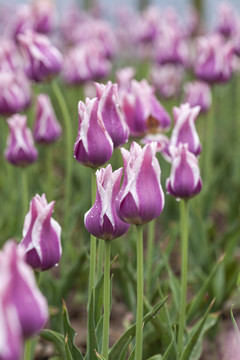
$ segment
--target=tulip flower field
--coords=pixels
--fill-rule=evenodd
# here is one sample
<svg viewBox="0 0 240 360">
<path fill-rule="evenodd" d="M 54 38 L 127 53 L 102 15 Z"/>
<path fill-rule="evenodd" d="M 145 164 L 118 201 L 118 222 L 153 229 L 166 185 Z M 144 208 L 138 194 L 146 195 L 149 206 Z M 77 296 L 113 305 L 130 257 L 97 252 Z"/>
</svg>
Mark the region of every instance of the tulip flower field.
<svg viewBox="0 0 240 360">
<path fill-rule="evenodd" d="M 205 22 L 203 16 L 192 6 L 182 19 L 174 8 L 150 6 L 140 11 L 118 5 L 113 14 L 105 14 L 97 7 L 87 11 L 72 3 L 60 17 L 54 3 L 49 0 L 36 0 L 16 6 L 1 5 L 0 12 L 0 300 L 0 360 L 240 360 L 240 7 L 235 9 L 228 2 L 219 2 L 214 15 L 215 21 L 211 29 Z"/>
</svg>

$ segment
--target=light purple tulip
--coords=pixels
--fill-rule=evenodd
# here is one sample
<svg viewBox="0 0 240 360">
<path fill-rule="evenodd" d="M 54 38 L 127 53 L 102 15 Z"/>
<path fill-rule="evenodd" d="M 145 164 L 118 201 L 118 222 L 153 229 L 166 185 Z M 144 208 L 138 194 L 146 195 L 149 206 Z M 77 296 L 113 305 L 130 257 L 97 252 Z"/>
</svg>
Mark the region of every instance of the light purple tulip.
<svg viewBox="0 0 240 360">
<path fill-rule="evenodd" d="M 50 0 L 36 0 L 32 5 L 32 9 L 31 9 L 33 21 L 34 30 L 37 32 L 47 34 L 51 32 L 54 28 L 56 25 L 56 18 L 55 7 L 56 7 L 54 2 Z"/>
<path fill-rule="evenodd" d="M 20 56 L 19 55 L 18 50 L 13 40 L 6 38 L 1 38 L 0 41 L 1 44 L 0 49 L 0 71 L 6 72 L 9 71 L 15 71 L 21 69 L 22 65 Z"/>
<path fill-rule="evenodd" d="M 107 131 L 111 137 L 115 148 L 126 143 L 128 140 L 129 133 L 129 129 L 126 123 L 122 112 L 120 108 L 119 103 L 118 84 L 113 84 L 110 80 L 106 85 L 97 83 L 95 83 L 97 95 L 99 102 L 98 109 L 102 117 L 105 126 Z"/>
<path fill-rule="evenodd" d="M 197 158 L 194 154 L 188 151 L 188 144 L 179 144 L 178 147 L 170 147 L 169 150 L 172 157 L 172 165 L 170 177 L 166 180 L 166 188 L 168 193 L 178 198 L 188 198 L 192 197 L 196 195 L 201 191 L 202 185 L 202 181 L 200 176 L 200 172 Z"/>
<path fill-rule="evenodd" d="M 136 39 L 138 42 L 149 43 L 153 42 L 156 38 L 158 34 L 159 30 L 159 24 L 161 19 L 161 15 L 158 7 L 154 6 L 149 6 L 141 13 L 141 17 L 139 17 L 138 21 L 135 25 L 136 31 L 136 36 L 135 34 Z"/>
<path fill-rule="evenodd" d="M 25 31 L 32 30 L 33 28 L 33 21 L 30 4 L 22 4 L 18 6 L 17 7 L 16 11 L 15 8 L 10 15 L 9 13 L 8 31 L 9 35 L 12 39 L 16 41 L 18 37 L 18 35 L 24 33 Z"/>
<path fill-rule="evenodd" d="M 8 301 L 15 309 L 20 326 L 22 335 L 25 338 L 32 336 L 41 330 L 44 326 L 48 318 L 48 309 L 46 300 L 37 287 L 33 271 L 25 261 L 24 253 L 13 240 L 6 243 L 6 244 L 0 254 L 1 277 L 6 277 L 7 284 L 5 290 L 6 301 Z"/>
<path fill-rule="evenodd" d="M 228 37 L 234 34 L 236 28 L 237 22 L 236 11 L 230 3 L 224 2 L 222 2 L 218 5 L 217 10 L 217 21 L 216 30 L 221 34 Z"/>
<path fill-rule="evenodd" d="M 171 162 L 171 157 L 169 153 L 169 143 L 170 141 L 168 137 L 160 133 L 156 133 L 158 134 L 147 134 L 141 141 L 141 143 L 145 145 L 150 143 L 155 142 L 157 143 L 157 147 L 156 152 L 160 152 L 164 158 L 167 162 Z"/>
<path fill-rule="evenodd" d="M 157 99 L 153 92 L 153 90 L 145 79 L 140 82 L 133 80 L 131 82 L 131 87 L 130 91 L 126 91 L 121 94 L 122 99 L 121 99 L 123 111 L 125 116 L 125 119 L 129 127 L 131 135 L 136 136 L 141 136 L 149 132 L 155 132 L 161 130 L 165 130 L 169 127 L 171 123 L 171 119 L 169 115 Z"/>
<path fill-rule="evenodd" d="M 158 217 L 163 209 L 165 200 L 160 181 L 161 170 L 158 161 L 156 157 L 157 143 L 152 143 L 145 145 L 143 149 L 135 142 L 133 142 L 129 151 L 123 148 L 121 150 L 123 158 L 124 168 L 124 177 L 121 189 L 118 197 L 117 206 L 117 213 L 122 220 L 132 224 L 144 224 Z"/>
<path fill-rule="evenodd" d="M 38 154 L 37 150 L 34 145 L 33 137 L 31 131 L 27 126 L 27 120 L 26 116 L 17 114 L 10 117 L 7 121 L 9 128 L 9 134 L 7 140 L 7 146 L 5 152 L 5 156 L 8 161 L 13 164 L 17 166 L 25 166 L 30 164 L 36 161 Z"/>
<path fill-rule="evenodd" d="M 30 204 L 30 209 L 25 218 L 23 233 L 23 238 L 19 246 L 23 249 L 26 255 L 26 261 L 32 268 L 43 271 L 49 269 L 58 264 L 62 254 L 61 239 L 61 228 L 57 221 L 51 217 L 54 209 L 54 201 L 48 204 L 44 193 L 41 197 L 37 194 L 32 200 Z"/>
<path fill-rule="evenodd" d="M 33 133 L 35 141 L 39 143 L 46 143 L 44 144 L 55 142 L 60 136 L 62 131 L 59 123 L 57 119 L 53 108 L 49 96 L 45 94 L 39 94 L 37 98 L 36 113 L 36 120 Z"/>
<path fill-rule="evenodd" d="M 202 149 L 197 131 L 195 126 L 195 122 L 198 115 L 200 111 L 200 106 L 196 106 L 191 108 L 187 102 L 186 104 L 182 104 L 179 108 L 174 106 L 173 110 L 173 114 L 175 123 L 170 140 L 170 145 L 174 146 L 178 146 L 178 144 L 183 143 L 187 143 L 189 151 L 190 151 L 196 155 L 200 154 Z"/>
<path fill-rule="evenodd" d="M 0 73 L 0 114 L 7 115 L 11 115 L 21 111 L 28 107 L 31 101 L 32 94 L 30 85 L 28 80 L 24 74 L 20 71 L 6 71 L 2 70 Z"/>
<path fill-rule="evenodd" d="M 90 99 L 86 98 L 86 104 L 80 100 L 78 105 L 79 119 L 79 129 L 77 139 L 74 146 L 74 156 L 76 160 L 86 166 L 91 167 L 96 167 L 104 165 L 111 158 L 113 151 L 113 143 L 111 138 L 107 131 L 103 122 L 102 116 L 99 110 L 99 102 L 97 98 Z"/>
<path fill-rule="evenodd" d="M 95 202 L 93 206 L 85 215 L 85 226 L 89 232 L 96 237 L 106 240 L 112 240 L 121 236 L 127 232 L 129 225 L 127 224 L 119 218 L 116 212 L 116 199 L 120 189 L 120 185 L 123 169 L 121 168 L 113 172 L 110 163 L 106 168 L 102 168 L 96 172 L 97 184 L 97 193 Z"/>
<path fill-rule="evenodd" d="M 61 71 L 63 59 L 61 54 L 57 48 L 52 45 L 50 41 L 45 35 L 34 32 L 29 30 L 18 36 L 19 45 L 24 59 L 25 71 L 27 75 L 30 79 L 38 82 L 46 80 L 57 74 Z"/>
<path fill-rule="evenodd" d="M 168 64 L 164 64 L 166 65 L 156 66 L 152 67 L 150 75 L 152 83 L 157 92 L 162 98 L 167 99 L 178 96 L 180 92 L 181 86 L 183 79 L 184 72 L 182 66 L 178 65 Z"/>
<path fill-rule="evenodd" d="M 197 51 L 194 63 L 194 67 L 195 75 L 201 80 L 211 83 L 223 83 L 229 81 L 232 75 L 233 71 L 233 59 L 234 49 L 232 43 L 224 43 L 223 39 L 218 35 L 217 34 L 207 37 L 202 37 L 198 40 L 197 47 Z"/>
<path fill-rule="evenodd" d="M 124 90 L 130 90 L 131 86 L 131 80 L 134 78 L 135 72 L 134 68 L 130 67 L 126 67 L 116 71 L 116 78 L 119 89 L 119 91 Z"/>
<path fill-rule="evenodd" d="M 106 58 L 102 44 L 98 40 L 91 41 L 71 48 L 65 56 L 64 60 L 63 77 L 64 81 L 69 84 L 75 84 L 82 83 L 86 82 L 90 80 L 96 80 L 101 79 L 108 75 L 111 69 L 111 65 L 110 61 Z"/>
<path fill-rule="evenodd" d="M 212 101 L 212 98 L 210 86 L 206 83 L 201 81 L 193 81 L 195 82 L 190 82 L 185 84 L 184 87 L 184 102 L 189 104 L 191 107 L 200 106 L 200 110 L 202 113 L 206 113 L 209 109 L 211 105 Z"/>
</svg>

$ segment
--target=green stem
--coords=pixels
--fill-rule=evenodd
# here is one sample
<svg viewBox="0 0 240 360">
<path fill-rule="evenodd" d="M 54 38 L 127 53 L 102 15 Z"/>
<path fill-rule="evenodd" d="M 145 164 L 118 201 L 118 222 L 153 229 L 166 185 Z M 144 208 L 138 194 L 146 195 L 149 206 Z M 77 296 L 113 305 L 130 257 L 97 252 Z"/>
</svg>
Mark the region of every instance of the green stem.
<svg viewBox="0 0 240 360">
<path fill-rule="evenodd" d="M 142 360 L 142 349 L 143 327 L 143 225 L 137 225 L 137 303 L 136 326 L 136 337 L 135 356 L 135 360 Z"/>
<path fill-rule="evenodd" d="M 181 222 L 180 227 L 181 225 L 181 292 L 180 315 L 179 320 L 178 343 L 178 354 L 180 358 L 183 348 L 183 344 L 184 332 L 186 324 L 186 310 L 187 288 L 187 283 L 188 261 L 188 200 L 183 199 L 180 203 Z"/>
<path fill-rule="evenodd" d="M 104 247 L 104 242 L 101 240 L 99 240 L 98 244 L 97 261 L 97 280 L 98 282 L 101 277 L 103 269 L 103 263 Z"/>
<path fill-rule="evenodd" d="M 28 191 L 28 179 L 27 168 L 23 168 L 25 169 L 19 169 L 21 170 L 22 186 L 22 213 L 24 217 L 25 217 L 28 211 L 29 204 Z"/>
<path fill-rule="evenodd" d="M 215 114 L 214 109 L 215 104 L 214 103 L 214 94 L 212 93 L 213 98 L 213 102 L 210 111 L 209 109 L 208 117 L 204 120 L 206 120 L 205 142 L 204 169 L 204 179 L 208 184 L 209 182 L 212 169 L 213 152 L 214 138 L 214 118 Z"/>
<path fill-rule="evenodd" d="M 103 332 L 102 353 L 103 357 L 107 360 L 108 360 L 109 340 L 109 332 L 110 310 L 110 259 L 111 241 L 104 241 L 105 245 L 105 249 L 104 270 L 104 303 Z"/>
<path fill-rule="evenodd" d="M 32 340 L 31 338 L 27 340 L 26 339 L 25 344 L 24 359 L 25 360 L 32 360 Z"/>
<path fill-rule="evenodd" d="M 152 276 L 152 272 L 153 254 L 154 245 L 155 231 L 155 226 L 156 224 L 155 219 L 148 224 L 148 230 L 147 249 L 146 265 L 147 273 L 147 277 L 146 292 L 149 300 L 150 292 L 150 288 Z"/>
<path fill-rule="evenodd" d="M 68 107 L 67 106 L 65 99 L 61 91 L 57 81 L 52 81 L 51 83 L 53 91 L 60 107 L 63 115 L 64 125 L 65 125 L 66 139 L 66 156 L 65 160 L 66 172 L 66 185 L 65 190 L 66 188 L 65 201 L 65 217 L 64 222 L 68 221 L 67 220 L 69 207 L 71 196 L 71 181 L 72 177 L 73 159 L 73 136 L 72 123 Z"/>
<path fill-rule="evenodd" d="M 52 150 L 50 147 L 46 147 L 45 152 L 46 156 L 46 160 L 47 178 L 47 193 L 48 201 L 53 200 L 53 163 L 52 154 Z"/>
</svg>

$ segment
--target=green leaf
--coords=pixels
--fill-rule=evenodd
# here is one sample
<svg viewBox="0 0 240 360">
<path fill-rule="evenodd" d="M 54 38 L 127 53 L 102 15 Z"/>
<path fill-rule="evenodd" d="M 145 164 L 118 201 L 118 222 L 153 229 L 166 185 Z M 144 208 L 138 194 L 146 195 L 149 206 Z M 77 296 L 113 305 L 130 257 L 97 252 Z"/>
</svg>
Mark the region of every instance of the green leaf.
<svg viewBox="0 0 240 360">
<path fill-rule="evenodd" d="M 151 357 L 146 360 L 162 360 L 162 358 L 163 360 L 162 355 L 155 355 Z"/>
<path fill-rule="evenodd" d="M 98 346 L 96 334 L 94 316 L 94 305 L 93 296 L 93 292 L 92 290 L 91 297 L 89 307 L 88 316 L 89 320 L 88 321 L 88 331 L 89 343 L 89 347 L 88 352 L 86 358 L 90 360 L 97 360 L 97 357 L 96 352 L 98 352 L 99 351 Z"/>
<path fill-rule="evenodd" d="M 179 312 L 180 299 L 181 295 L 181 290 L 180 283 L 176 276 L 174 274 L 169 264 L 165 255 L 166 254 L 162 254 L 163 262 L 164 260 L 165 267 L 168 273 L 169 278 L 169 282 L 172 293 L 176 311 Z"/>
<path fill-rule="evenodd" d="M 134 360 L 135 358 L 135 345 L 134 348 L 132 350 L 128 360 Z"/>
<path fill-rule="evenodd" d="M 135 324 L 125 331 L 125 332 L 113 346 L 109 354 L 109 360 L 113 360 L 116 359 L 119 354 L 127 341 L 129 340 L 129 337 L 133 337 L 135 336 L 136 324 Z M 167 298 L 165 298 L 165 299 L 156 304 L 151 311 L 146 314 L 143 319 L 144 324 L 145 324 L 153 318 L 161 308 L 164 304 L 166 302 Z"/>
<path fill-rule="evenodd" d="M 46 329 L 41 331 L 40 336 L 45 340 L 50 342 L 54 344 L 56 348 L 61 354 L 61 355 L 65 356 L 64 343 L 64 337 L 62 334 L 52 330 L 51 330 Z"/>
<path fill-rule="evenodd" d="M 95 323 L 98 324 L 100 317 L 101 319 L 102 312 L 103 300 L 104 282 L 104 278 L 103 273 L 97 283 L 97 284 L 95 288 Z"/>
<path fill-rule="evenodd" d="M 74 342 L 74 341 L 76 334 L 75 330 L 74 330 L 70 324 L 69 317 L 65 302 L 63 300 L 63 325 L 65 340 L 65 346 L 67 358 L 70 360 L 72 359 L 75 360 L 83 360 L 83 356 L 81 352 L 76 346 Z"/>
<path fill-rule="evenodd" d="M 95 352 L 95 353 L 98 359 L 105 360 L 107 359 L 104 357 L 96 351 Z"/>
<path fill-rule="evenodd" d="M 172 339 L 162 358 L 162 360 L 167 360 L 171 352 L 174 345 L 175 335 L 172 337 Z"/>
<path fill-rule="evenodd" d="M 102 344 L 103 328 L 103 315 L 102 315 L 97 325 L 96 330 L 96 334 L 97 342 L 98 344 Z"/>
<path fill-rule="evenodd" d="M 231 308 L 230 312 L 231 316 L 231 319 L 233 324 L 237 339 L 238 339 L 238 342 L 240 342 L 240 332 L 237 324 L 234 317 L 233 310 L 234 305 L 232 305 Z"/>
<path fill-rule="evenodd" d="M 188 360 L 192 359 L 193 360 L 192 356 L 193 353 L 194 355 L 194 349 L 196 345 L 198 340 L 200 337 L 205 323 L 207 319 L 209 313 L 213 305 L 215 300 L 213 300 L 207 309 L 204 315 L 200 320 L 195 326 L 186 345 L 182 354 L 180 358 L 180 360 Z M 195 359 L 194 360 L 198 360 L 196 359 Z"/>
<path fill-rule="evenodd" d="M 126 342 L 119 356 L 119 360 L 126 360 L 128 351 L 128 347 L 132 339 L 132 337 L 129 337 L 129 338 Z"/>
</svg>

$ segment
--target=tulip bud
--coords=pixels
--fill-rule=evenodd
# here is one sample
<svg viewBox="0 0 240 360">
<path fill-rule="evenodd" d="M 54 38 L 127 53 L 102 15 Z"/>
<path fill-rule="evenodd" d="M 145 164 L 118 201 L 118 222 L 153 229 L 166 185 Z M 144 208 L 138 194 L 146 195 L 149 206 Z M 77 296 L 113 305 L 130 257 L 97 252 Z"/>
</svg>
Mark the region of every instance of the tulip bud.
<svg viewBox="0 0 240 360">
<path fill-rule="evenodd" d="M 126 124 L 122 113 L 119 107 L 118 96 L 118 88 L 117 84 L 113 84 L 109 81 L 107 85 L 95 83 L 97 94 L 99 100 L 99 104 L 98 108 L 103 120 L 105 126 L 107 131 L 111 137 L 115 148 L 126 143 L 128 140 L 129 130 L 127 124 Z"/>
<path fill-rule="evenodd" d="M 23 110 L 30 104 L 31 100 L 31 89 L 28 80 L 25 76 L 21 71 L 6 71 L 2 70 L 0 73 L 0 114 L 6 115 L 10 115 L 19 112 Z"/>
<path fill-rule="evenodd" d="M 236 11 L 235 10 L 230 3 L 221 2 L 218 7 L 217 10 L 217 23 L 216 30 L 221 34 L 227 36 L 231 36 L 235 31 L 237 23 Z"/>
<path fill-rule="evenodd" d="M 170 147 L 169 151 L 172 157 L 172 165 L 170 177 L 166 180 L 166 188 L 168 193 L 178 198 L 188 198 L 192 197 L 196 195 L 201 191 L 202 185 L 202 181 L 200 176 L 200 172 L 199 168 L 198 161 L 195 155 L 188 150 L 188 144 L 179 144 L 178 147 Z"/>
<path fill-rule="evenodd" d="M 36 142 L 43 143 L 51 143 L 55 141 L 60 137 L 61 133 L 61 127 L 57 119 L 53 108 L 49 96 L 45 94 L 39 94 L 37 98 L 36 120 L 34 128 L 34 137 Z"/>
<path fill-rule="evenodd" d="M 133 80 L 131 82 L 131 88 L 129 92 L 125 91 L 122 95 L 122 105 L 125 116 L 126 121 L 129 127 L 131 135 L 136 136 L 141 136 L 148 132 L 155 132 L 159 130 L 167 129 L 171 123 L 171 119 L 169 115 L 157 99 L 154 94 L 152 89 L 146 81 L 145 79 L 140 82 Z"/>
<path fill-rule="evenodd" d="M 46 323 L 48 316 L 48 309 L 46 300 L 40 292 L 36 284 L 34 274 L 31 268 L 26 264 L 22 250 L 12 241 L 8 241 L 0 253 L 1 283 L 6 281 L 7 283 L 5 288 L 6 298 L 11 305 L 15 308 L 23 337 L 28 337 L 33 335 L 40 331 Z"/>
<path fill-rule="evenodd" d="M 56 24 L 55 7 L 55 5 L 53 1 L 49 0 L 36 0 L 32 5 L 32 14 L 34 26 L 34 31 L 42 33 L 47 34 L 53 30 Z"/>
<path fill-rule="evenodd" d="M 120 91 L 123 90 L 130 90 L 131 85 L 131 81 L 134 77 L 135 73 L 135 70 L 131 67 L 126 67 L 121 69 L 120 68 L 117 72 L 116 70 L 116 77 L 118 86 Z"/>
<path fill-rule="evenodd" d="M 82 101 L 79 101 L 78 107 L 79 115 L 79 129 L 77 139 L 74 146 L 74 156 L 76 160 L 86 166 L 91 167 L 96 167 L 104 165 L 111 157 L 113 152 L 113 143 L 111 138 L 106 129 L 102 119 L 102 116 L 98 108 L 98 103 L 99 103 L 97 98 L 89 99 L 87 97 L 85 105 Z"/>
<path fill-rule="evenodd" d="M 233 57 L 234 49 L 232 43 L 224 43 L 222 38 L 216 34 L 215 35 L 200 38 L 197 45 L 197 54 L 196 54 L 194 70 L 197 77 L 202 80 L 211 83 L 216 83 L 214 82 L 222 83 L 226 82 L 231 78 L 233 71 Z"/>
<path fill-rule="evenodd" d="M 141 143 L 145 145 L 150 143 L 155 142 L 157 143 L 157 147 L 156 152 L 160 152 L 164 158 L 167 162 L 171 162 L 171 157 L 169 153 L 169 138 L 166 136 L 160 133 L 156 133 L 158 134 L 149 134 L 144 137 L 141 141 Z"/>
<path fill-rule="evenodd" d="M 32 200 L 30 204 L 30 209 L 25 218 L 23 233 L 23 238 L 19 246 L 24 249 L 26 256 L 26 261 L 32 268 L 43 271 L 49 269 L 58 264 L 62 254 L 61 239 L 60 240 L 61 232 L 61 228 L 57 221 L 51 218 L 55 202 L 47 203 L 45 193 L 42 196 L 36 195 Z"/>
<path fill-rule="evenodd" d="M 201 81 L 194 81 L 196 82 L 186 83 L 184 86 L 184 102 L 189 103 L 190 107 L 200 106 L 200 110 L 202 113 L 206 113 L 209 109 L 211 105 L 212 101 L 211 90 L 208 84 Z"/>
<path fill-rule="evenodd" d="M 18 50 L 13 40 L 11 40 L 7 38 L 1 38 L 0 41 L 1 41 L 0 54 L 0 71 L 6 72 L 7 71 L 15 71 L 20 69 L 22 64 L 21 63 L 20 57 L 18 51 Z"/>
<path fill-rule="evenodd" d="M 121 236 L 128 231 L 129 225 L 122 221 L 118 216 L 116 212 L 116 198 L 118 194 L 120 189 L 120 185 L 123 169 L 121 168 L 113 172 L 110 163 L 106 168 L 102 168 L 96 172 L 97 182 L 97 193 L 95 202 L 93 206 L 85 215 L 85 225 L 88 231 L 96 237 L 106 240 L 111 240 Z"/>
<path fill-rule="evenodd" d="M 22 34 L 18 35 L 19 44 L 23 55 L 25 67 L 25 71 L 28 77 L 32 80 L 39 82 L 43 81 L 52 76 L 57 74 L 61 71 L 62 67 L 62 56 L 60 52 L 51 44 L 49 40 L 45 35 L 39 34 L 29 30 Z"/>
<path fill-rule="evenodd" d="M 195 122 L 198 115 L 200 111 L 200 105 L 192 108 L 187 104 L 182 104 L 179 108 L 174 106 L 173 110 L 173 114 L 175 123 L 170 140 L 170 145 L 174 146 L 178 146 L 179 143 L 187 143 L 189 151 L 190 151 L 196 155 L 200 154 L 202 149 L 197 131 L 195 127 Z"/>
<path fill-rule="evenodd" d="M 143 149 L 135 142 L 133 142 L 129 151 L 123 148 L 121 149 L 124 165 L 124 177 L 121 189 L 118 197 L 117 206 L 117 212 L 120 218 L 125 221 L 132 224 L 143 224 L 152 220 L 158 217 L 163 209 L 165 200 L 163 191 L 160 182 L 161 171 L 158 161 L 156 157 L 157 143 L 152 143 L 145 145 Z"/>
<path fill-rule="evenodd" d="M 38 153 L 34 145 L 33 137 L 31 131 L 27 126 L 27 120 L 26 116 L 16 114 L 7 120 L 9 127 L 10 131 L 7 140 L 7 147 L 5 151 L 5 156 L 8 161 L 13 164 L 17 166 L 25 166 L 35 162 L 38 156 Z"/>
</svg>

